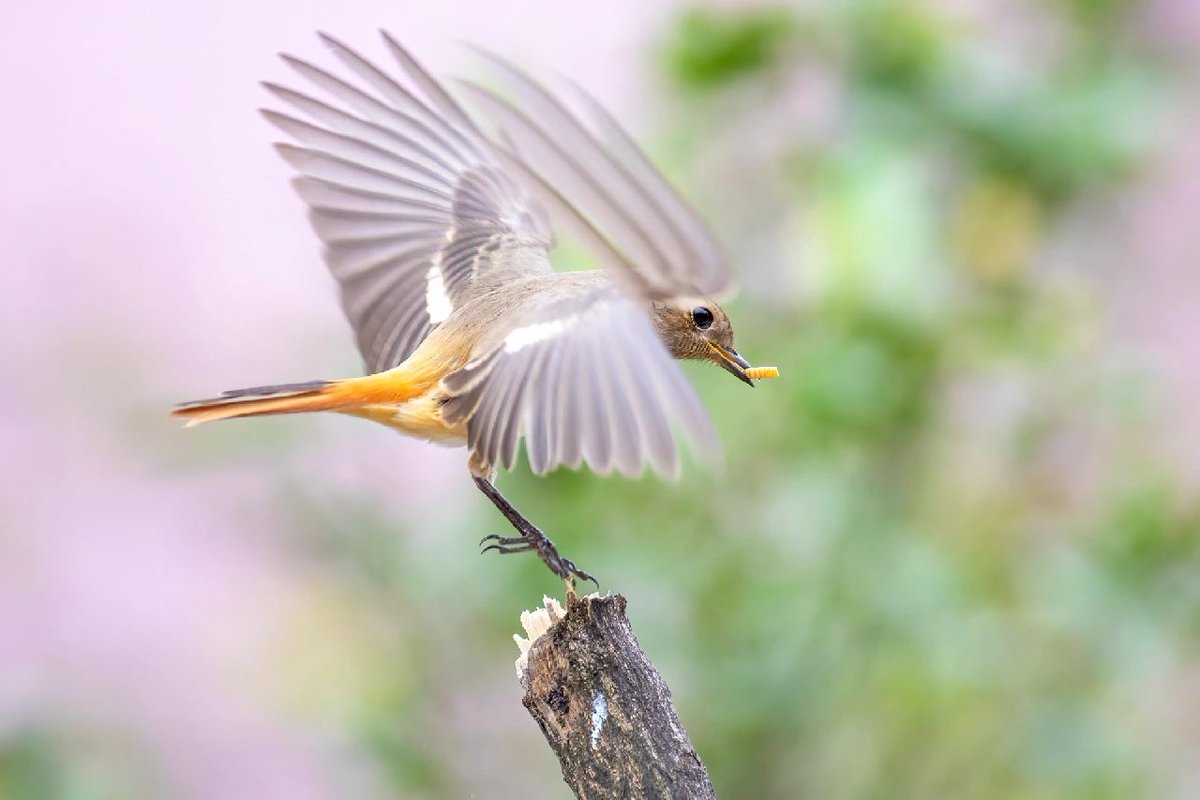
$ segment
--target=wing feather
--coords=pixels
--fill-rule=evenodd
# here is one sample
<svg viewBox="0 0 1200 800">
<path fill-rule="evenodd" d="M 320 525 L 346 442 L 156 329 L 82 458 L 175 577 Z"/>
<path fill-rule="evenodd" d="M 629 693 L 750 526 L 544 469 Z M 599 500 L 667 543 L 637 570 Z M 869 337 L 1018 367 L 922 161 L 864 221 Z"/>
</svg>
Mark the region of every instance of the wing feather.
<svg viewBox="0 0 1200 800">
<path fill-rule="evenodd" d="M 606 192 L 606 202 L 615 208 L 627 210 L 634 219 L 645 220 L 649 229 L 655 231 L 651 241 L 659 257 L 658 267 L 675 282 L 688 282 L 688 273 L 698 260 L 704 259 L 711 247 L 697 247 L 697 241 L 688 239 L 669 209 L 679 203 L 677 194 L 669 190 L 665 194 L 653 190 L 655 181 L 647 181 L 647 175 L 617 158 L 563 101 L 510 61 L 482 48 L 474 49 L 500 71 L 516 88 L 529 112 L 524 116 L 539 120 L 537 135 L 553 141 L 570 143 L 570 153 L 576 161 L 577 171 Z"/>
<path fill-rule="evenodd" d="M 310 214 L 310 221 L 321 239 L 330 244 L 363 240 L 376 240 L 389 238 L 428 235 L 431 229 L 436 230 L 445 220 L 432 215 L 406 214 L 391 212 L 350 211 L 343 209 L 314 209 Z"/>
<path fill-rule="evenodd" d="M 465 116 L 446 105 L 443 100 L 444 92 L 420 65 L 384 32 L 383 39 L 399 62 L 407 76 L 415 82 L 423 93 L 442 113 L 433 110 L 392 77 L 351 48 L 326 33 L 318 34 L 335 55 L 354 72 L 382 95 L 398 112 L 410 116 L 424 125 L 430 132 L 442 137 L 456 149 L 465 154 L 482 158 L 480 146 L 466 134 L 474 129 Z M 456 126 L 447 121 L 446 116 L 455 117 Z"/>
<path fill-rule="evenodd" d="M 734 281 L 733 271 L 724 250 L 714 237 L 710 228 L 670 184 L 667 179 L 606 108 L 580 86 L 568 80 L 576 97 L 595 126 L 597 134 L 613 157 L 625 167 L 644 192 L 653 197 L 655 204 L 672 222 L 671 228 L 687 243 L 688 257 L 695 259 L 690 265 L 694 283 L 704 295 L 719 297 L 732 293 Z"/>
<path fill-rule="evenodd" d="M 467 420 L 469 445 L 485 463 L 508 468 L 514 464 L 522 436 L 533 472 L 541 475 L 559 465 L 576 467 L 585 462 L 595 472 L 637 475 L 648 466 L 664 474 L 676 474 L 678 459 L 673 430 L 679 430 L 694 449 L 709 454 L 717 445 L 708 416 L 691 412 L 700 405 L 691 386 L 659 340 L 643 306 L 628 297 L 614 282 L 582 281 L 571 283 L 564 274 L 557 289 L 526 305 L 482 356 L 442 381 L 451 397 L 442 410 L 448 421 Z"/>
<path fill-rule="evenodd" d="M 512 85 L 521 101 L 521 107 L 502 99 L 498 94 L 468 81 L 462 83 L 496 120 L 513 152 L 526 162 L 530 169 L 561 189 L 577 208 L 605 232 L 614 248 L 630 255 L 635 269 L 656 294 L 722 296 L 732 292 L 733 271 L 723 251 L 704 224 L 619 125 L 589 94 L 572 86 L 588 121 L 575 113 L 564 101 L 511 62 L 483 50 L 478 50 Z"/>
<path fill-rule="evenodd" d="M 321 37 L 360 85 L 354 84 L 308 62 L 286 55 L 283 60 L 325 96 L 321 99 L 271 83 L 265 87 L 297 114 L 265 109 L 264 116 L 292 141 L 277 144 L 278 152 L 300 173 L 294 185 L 309 207 L 312 226 L 325 245 L 325 258 L 341 289 L 343 307 L 355 331 L 359 349 L 372 373 L 401 363 L 440 322 L 480 291 L 512 278 L 550 273 L 547 252 L 553 239 L 538 201 L 488 155 L 489 145 L 413 59 L 397 56 L 400 67 L 426 100 L 356 52 L 326 35 Z M 398 46 L 388 38 L 388 48 L 395 56 Z"/>
<path fill-rule="evenodd" d="M 524 140 L 520 155 L 532 163 L 538 163 L 547 182 L 560 187 L 578 209 L 609 235 L 612 241 L 644 272 L 655 274 L 667 270 L 669 262 L 644 222 L 635 215 L 633 209 L 609 199 L 606 187 L 576 159 L 574 152 L 575 141 L 567 140 L 568 144 L 550 135 L 529 116 L 491 91 L 472 83 L 464 82 L 464 86 L 487 111 L 498 120 L 506 134 Z"/>
<path fill-rule="evenodd" d="M 456 176 L 444 174 L 417 159 L 405 157 L 379 145 L 351 135 L 331 131 L 278 112 L 263 110 L 262 115 L 274 125 L 297 141 L 312 149 L 351 163 L 393 176 L 452 195 L 457 182 Z M 396 147 L 398 143 L 391 143 L 389 147 Z"/>
<path fill-rule="evenodd" d="M 393 113 L 391 117 L 370 105 L 362 119 L 309 96 L 271 82 L 264 82 L 263 86 L 278 98 L 329 130 L 351 136 L 384 150 L 403 149 L 408 151 L 412 157 L 448 178 L 453 177 L 464 164 L 448 162 L 449 153 L 444 141 L 434 137 L 432 147 L 422 143 L 430 140 L 414 129 L 409 120 L 401 115 Z M 387 121 L 383 124 L 370 120 L 377 116 Z"/>
</svg>

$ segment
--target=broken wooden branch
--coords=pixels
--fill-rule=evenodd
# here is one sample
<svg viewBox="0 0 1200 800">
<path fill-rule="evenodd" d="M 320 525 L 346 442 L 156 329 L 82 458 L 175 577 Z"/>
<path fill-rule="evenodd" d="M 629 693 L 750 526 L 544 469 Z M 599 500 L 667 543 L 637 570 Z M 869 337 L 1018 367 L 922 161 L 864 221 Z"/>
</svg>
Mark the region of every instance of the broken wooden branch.
<svg viewBox="0 0 1200 800">
<path fill-rule="evenodd" d="M 557 601 L 546 598 L 544 608 L 521 615 L 528 638 L 515 637 L 522 651 L 516 667 L 524 690 L 523 704 L 537 722 L 560 763 L 565 781 L 580 799 L 596 800 L 624 798 L 715 798 L 714 791 L 707 772 L 679 720 L 672 703 L 669 688 L 638 645 L 625 613 L 626 599 L 620 595 L 604 596 L 590 595 L 581 599 L 570 597 L 566 612 Z"/>
</svg>

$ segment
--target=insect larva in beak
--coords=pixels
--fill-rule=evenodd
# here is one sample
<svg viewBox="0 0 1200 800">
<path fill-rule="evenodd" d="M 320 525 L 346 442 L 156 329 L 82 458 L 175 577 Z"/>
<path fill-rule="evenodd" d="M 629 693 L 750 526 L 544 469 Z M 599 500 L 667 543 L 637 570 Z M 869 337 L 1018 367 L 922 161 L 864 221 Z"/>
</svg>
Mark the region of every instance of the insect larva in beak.
<svg viewBox="0 0 1200 800">
<path fill-rule="evenodd" d="M 777 367 L 752 367 L 745 370 L 745 375 L 749 378 L 757 380 L 776 378 L 780 375 Z"/>
</svg>

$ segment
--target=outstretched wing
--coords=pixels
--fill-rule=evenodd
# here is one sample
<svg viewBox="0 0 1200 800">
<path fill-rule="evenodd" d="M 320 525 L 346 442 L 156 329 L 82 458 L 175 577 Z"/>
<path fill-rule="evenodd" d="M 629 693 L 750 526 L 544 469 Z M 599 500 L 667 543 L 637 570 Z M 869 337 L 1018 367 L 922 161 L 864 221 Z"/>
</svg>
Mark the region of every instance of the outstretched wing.
<svg viewBox="0 0 1200 800">
<path fill-rule="evenodd" d="M 725 297 L 733 292 L 734 272 L 726 254 L 692 208 L 677 193 L 609 113 L 579 86 L 572 87 L 577 111 L 521 69 L 487 51 L 480 51 L 506 80 L 521 103 L 519 107 L 490 90 L 468 81 L 461 83 L 486 112 L 498 122 L 511 153 L 520 160 L 525 170 L 546 185 L 554 187 L 606 240 L 609 250 L 619 256 L 605 263 L 617 268 L 617 276 L 642 295 L 658 299 L 686 296 Z"/>
<path fill-rule="evenodd" d="M 610 281 L 597 281 L 590 275 L 564 275 L 554 291 L 534 295 L 504 329 L 495 331 L 489 347 L 480 348 L 481 355 L 443 381 L 452 398 L 443 406 L 443 418 L 452 423 L 468 419 L 468 445 L 485 464 L 512 468 L 523 436 L 532 470 L 540 475 L 561 464 L 576 469 L 582 462 L 601 474 L 616 470 L 627 475 L 638 475 L 648 463 L 661 474 L 677 474 L 678 455 L 673 433 L 678 430 L 697 452 L 712 454 L 718 449 L 717 437 L 693 387 L 662 344 L 642 305 Z"/>
<path fill-rule="evenodd" d="M 284 60 L 329 99 L 325 100 L 274 84 L 265 86 L 302 116 L 264 110 L 264 115 L 296 142 L 277 145 L 282 156 L 301 173 L 294 183 L 310 210 L 312 225 L 325 246 L 325 258 L 340 287 L 342 303 L 370 372 L 383 371 L 405 360 L 431 330 L 476 293 L 517 277 L 550 272 L 547 254 L 553 237 L 543 208 L 488 153 L 489 147 L 459 108 L 389 36 L 384 41 L 401 68 L 426 96 L 426 101 L 343 44 L 323 34 L 324 42 L 359 81 L 357 86 L 313 65 L 285 54 Z"/>
</svg>

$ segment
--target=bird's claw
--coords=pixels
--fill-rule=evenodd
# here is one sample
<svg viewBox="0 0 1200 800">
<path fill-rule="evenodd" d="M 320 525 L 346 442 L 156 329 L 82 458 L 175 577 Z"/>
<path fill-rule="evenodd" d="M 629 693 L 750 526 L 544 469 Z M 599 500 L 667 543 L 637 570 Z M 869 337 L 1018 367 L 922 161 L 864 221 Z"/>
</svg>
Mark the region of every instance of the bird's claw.
<svg viewBox="0 0 1200 800">
<path fill-rule="evenodd" d="M 600 588 L 598 580 L 592 574 L 580 569 L 569 559 L 561 558 L 561 564 L 566 574 L 560 574 L 559 576 L 573 585 L 575 578 L 592 582 L 598 592 Z"/>
<path fill-rule="evenodd" d="M 512 536 L 508 537 L 493 534 L 480 539 L 481 554 L 494 550 L 502 554 L 524 552 L 536 548 L 537 542 L 524 536 Z M 483 546 L 485 542 L 491 541 L 491 545 Z"/>
<path fill-rule="evenodd" d="M 575 579 L 589 581 L 599 590 L 598 580 L 591 574 L 577 567 L 574 562 L 560 555 L 552 541 L 543 534 L 539 536 L 534 535 L 506 536 L 491 534 L 480 539 L 481 554 L 492 551 L 502 554 L 536 551 L 541 559 L 554 574 L 573 586 Z"/>
</svg>

